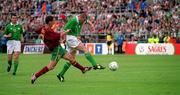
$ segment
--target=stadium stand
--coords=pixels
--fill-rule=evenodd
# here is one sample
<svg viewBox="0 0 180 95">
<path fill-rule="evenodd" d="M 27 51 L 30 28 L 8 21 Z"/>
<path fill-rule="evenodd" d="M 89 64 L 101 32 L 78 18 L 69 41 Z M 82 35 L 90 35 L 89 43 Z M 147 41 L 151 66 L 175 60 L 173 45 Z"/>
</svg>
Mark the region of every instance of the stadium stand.
<svg viewBox="0 0 180 95">
<path fill-rule="evenodd" d="M 34 43 L 38 37 L 32 30 L 30 26 L 35 23 L 39 23 L 44 24 L 43 20 L 46 16 L 50 14 L 56 17 L 61 23 L 62 19 L 67 19 L 73 15 L 81 13 L 83 9 L 87 9 L 89 14 L 89 20 L 94 24 L 96 32 L 92 34 L 88 28 L 84 28 L 82 33 L 82 37 L 83 41 L 90 42 L 103 42 L 107 33 L 111 32 L 115 40 L 117 39 L 118 35 L 123 35 L 126 40 L 131 41 L 148 42 L 148 38 L 154 35 L 158 36 L 161 42 L 163 42 L 164 35 L 167 34 L 171 37 L 174 38 L 179 42 L 180 32 L 180 25 L 179 21 L 180 21 L 179 15 L 180 11 L 180 2 L 177 0 L 102 0 L 104 1 L 98 0 L 38 0 L 40 1 L 34 0 L 3 0 L 3 3 L 0 4 L 0 35 L 1 37 L 4 30 L 5 25 L 10 22 L 10 13 L 17 13 L 19 17 L 18 22 L 23 25 L 25 42 L 28 43 Z"/>
</svg>

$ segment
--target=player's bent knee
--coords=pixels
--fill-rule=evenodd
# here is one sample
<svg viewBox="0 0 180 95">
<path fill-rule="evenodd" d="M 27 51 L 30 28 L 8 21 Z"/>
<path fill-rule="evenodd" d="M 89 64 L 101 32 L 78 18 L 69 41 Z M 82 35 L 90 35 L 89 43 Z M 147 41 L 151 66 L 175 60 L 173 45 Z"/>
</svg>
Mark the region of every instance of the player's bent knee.
<svg viewBox="0 0 180 95">
<path fill-rule="evenodd" d="M 18 60 L 19 58 L 19 56 L 17 54 L 15 57 L 14 55 L 14 60 Z"/>
<path fill-rule="evenodd" d="M 54 68 L 54 66 L 47 66 L 48 70 L 53 70 Z"/>
<path fill-rule="evenodd" d="M 64 59 L 68 60 L 69 61 L 74 61 L 74 56 L 72 54 L 68 53 L 66 53 L 66 56 L 65 54 Z"/>
<path fill-rule="evenodd" d="M 72 55 L 72 58 L 75 59 L 75 55 Z"/>
<path fill-rule="evenodd" d="M 17 51 L 14 55 L 14 59 L 18 60 L 20 53 L 18 52 Z"/>
<path fill-rule="evenodd" d="M 50 70 L 53 70 L 55 67 L 57 63 L 56 61 L 52 61 L 48 64 L 47 68 Z"/>
<path fill-rule="evenodd" d="M 53 70 L 54 68 L 55 67 L 50 67 L 49 70 Z"/>
<path fill-rule="evenodd" d="M 74 60 L 76 59 L 72 59 L 68 61 L 73 65 L 73 63 L 77 62 Z"/>
</svg>

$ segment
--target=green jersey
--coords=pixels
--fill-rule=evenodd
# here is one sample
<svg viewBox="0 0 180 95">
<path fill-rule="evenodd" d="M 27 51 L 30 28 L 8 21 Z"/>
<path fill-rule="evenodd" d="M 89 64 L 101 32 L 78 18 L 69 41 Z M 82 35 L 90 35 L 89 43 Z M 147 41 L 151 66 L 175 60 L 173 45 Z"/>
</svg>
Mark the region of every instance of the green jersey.
<svg viewBox="0 0 180 95">
<path fill-rule="evenodd" d="M 11 23 L 9 24 L 5 27 L 5 32 L 2 34 L 7 35 L 8 35 L 10 32 L 12 36 L 10 36 L 12 37 L 8 39 L 11 40 L 20 40 L 21 39 L 21 35 L 23 32 L 22 26 L 18 24 L 15 25 Z"/>
<path fill-rule="evenodd" d="M 79 36 L 81 31 L 82 25 L 83 24 L 79 22 L 78 16 L 76 16 L 68 20 L 67 24 L 65 25 L 64 30 L 66 30 L 70 29 L 71 31 L 67 33 L 68 35 Z"/>
</svg>

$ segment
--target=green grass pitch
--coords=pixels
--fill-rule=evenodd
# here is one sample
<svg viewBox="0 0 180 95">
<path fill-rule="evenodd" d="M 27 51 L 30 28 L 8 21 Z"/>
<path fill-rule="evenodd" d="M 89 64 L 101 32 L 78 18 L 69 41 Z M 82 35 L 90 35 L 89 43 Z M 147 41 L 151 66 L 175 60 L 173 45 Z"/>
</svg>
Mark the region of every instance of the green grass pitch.
<svg viewBox="0 0 180 95">
<path fill-rule="evenodd" d="M 180 95 L 180 56 L 141 56 L 133 55 L 135 56 L 125 55 L 98 55 L 94 56 L 97 62 L 106 66 L 106 68 L 111 61 L 117 61 L 119 65 L 119 69 L 116 71 L 111 71 L 107 68 L 104 70 L 93 70 L 84 74 L 83 74 L 78 70 L 73 67 L 66 73 L 65 78 L 65 82 L 61 84 L 57 78 L 56 79 L 56 74 L 61 70 L 63 65 L 65 61 L 60 59 L 60 61 L 54 70 L 47 73 L 41 77 L 36 81 L 33 86 L 30 82 L 31 74 L 39 70 L 44 66 L 48 64 L 51 55 L 46 54 L 42 55 L 21 55 L 20 59 L 20 63 L 16 77 L 12 75 L 12 68 L 10 73 L 6 72 L 7 63 L 6 62 L 7 59 L 5 54 L 0 54 L 0 95 Z M 85 58 L 84 56 L 77 56 L 77 60 L 86 66 L 91 66 L 89 62 Z"/>
</svg>

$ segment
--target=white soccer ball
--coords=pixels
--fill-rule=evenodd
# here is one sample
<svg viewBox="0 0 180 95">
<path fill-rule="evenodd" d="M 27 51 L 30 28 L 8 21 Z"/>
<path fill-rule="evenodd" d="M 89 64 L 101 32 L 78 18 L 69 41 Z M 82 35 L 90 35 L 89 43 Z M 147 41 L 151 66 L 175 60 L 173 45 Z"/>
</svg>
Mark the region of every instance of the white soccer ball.
<svg viewBox="0 0 180 95">
<path fill-rule="evenodd" d="M 110 63 L 109 64 L 109 69 L 112 71 L 116 71 L 118 68 L 118 63 L 114 61 Z"/>
</svg>

